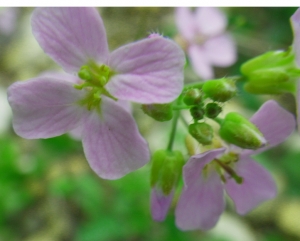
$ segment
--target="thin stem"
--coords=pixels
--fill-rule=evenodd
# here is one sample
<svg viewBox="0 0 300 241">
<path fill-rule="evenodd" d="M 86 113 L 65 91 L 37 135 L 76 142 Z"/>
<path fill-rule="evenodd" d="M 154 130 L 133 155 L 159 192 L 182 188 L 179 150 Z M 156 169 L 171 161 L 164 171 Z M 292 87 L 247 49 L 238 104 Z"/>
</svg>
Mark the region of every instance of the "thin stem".
<svg viewBox="0 0 300 241">
<path fill-rule="evenodd" d="M 177 122 L 180 115 L 180 111 L 174 111 L 174 116 L 173 118 L 171 131 L 169 141 L 167 148 L 168 151 L 172 151 L 172 148 L 176 132 Z"/>
<path fill-rule="evenodd" d="M 190 106 L 182 105 L 173 105 L 172 108 L 174 110 L 190 109 Z"/>
</svg>

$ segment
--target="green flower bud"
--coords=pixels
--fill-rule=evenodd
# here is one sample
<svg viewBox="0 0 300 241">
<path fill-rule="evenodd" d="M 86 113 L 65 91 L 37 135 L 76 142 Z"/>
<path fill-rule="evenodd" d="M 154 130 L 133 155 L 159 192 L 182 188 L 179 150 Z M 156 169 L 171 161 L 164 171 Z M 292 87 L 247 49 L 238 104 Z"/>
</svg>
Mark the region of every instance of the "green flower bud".
<svg viewBox="0 0 300 241">
<path fill-rule="evenodd" d="M 208 103 L 206 106 L 205 111 L 205 115 L 209 118 L 215 118 L 222 112 L 222 108 L 216 103 Z"/>
<path fill-rule="evenodd" d="M 235 86 L 235 81 L 231 79 L 224 78 L 222 79 L 211 80 L 206 82 L 205 82 L 202 88 L 203 92 L 211 99 L 215 101 L 221 102 L 225 102 L 227 101 L 236 95 L 237 91 L 236 84 Z"/>
<path fill-rule="evenodd" d="M 152 159 L 151 178 L 150 183 L 153 188 L 156 184 L 162 190 L 165 195 L 168 195 L 177 184 L 180 178 L 182 172 L 182 168 L 184 164 L 184 159 L 182 154 L 180 151 L 176 151 L 158 150 L 153 155 Z"/>
<path fill-rule="evenodd" d="M 189 124 L 188 130 L 190 134 L 191 135 L 200 143 L 204 145 L 208 145 L 212 143 L 213 135 L 213 130 L 211 126 L 205 123 L 195 123 L 190 125 Z"/>
<path fill-rule="evenodd" d="M 171 103 L 168 103 L 164 104 L 154 104 L 142 105 L 142 108 L 143 112 L 151 117 L 156 120 L 162 122 L 171 120 L 173 116 L 172 105 Z"/>
<path fill-rule="evenodd" d="M 202 97 L 202 95 L 199 89 L 190 89 L 184 94 L 183 101 L 186 105 L 196 105 L 200 103 L 201 103 Z"/>
<path fill-rule="evenodd" d="M 190 113 L 192 116 L 194 120 L 199 120 L 203 119 L 204 115 L 204 109 L 200 106 L 195 106 L 190 109 Z"/>
<path fill-rule="evenodd" d="M 286 51 L 271 51 L 252 59 L 248 61 L 242 65 L 241 70 L 242 74 L 246 76 L 248 81 L 244 86 L 245 90 L 251 93 L 258 94 L 280 94 L 288 92 L 295 92 L 295 86 L 294 82 L 300 77 L 300 69 L 297 67 L 295 59 L 295 54 L 291 47 Z"/>
<path fill-rule="evenodd" d="M 266 141 L 263 135 L 257 127 L 252 123 L 238 113 L 231 112 L 227 114 L 220 127 L 219 133 L 222 139 L 229 143 L 233 144 L 242 148 L 249 149 L 256 149 L 261 147 L 265 145 Z"/>
</svg>

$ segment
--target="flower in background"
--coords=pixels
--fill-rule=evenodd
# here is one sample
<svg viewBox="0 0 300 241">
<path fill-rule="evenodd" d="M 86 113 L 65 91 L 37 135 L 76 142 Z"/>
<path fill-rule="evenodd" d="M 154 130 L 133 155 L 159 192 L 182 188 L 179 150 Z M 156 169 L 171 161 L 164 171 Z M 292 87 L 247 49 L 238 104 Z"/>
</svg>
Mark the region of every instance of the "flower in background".
<svg viewBox="0 0 300 241">
<path fill-rule="evenodd" d="M 231 146 L 228 148 L 220 148 L 212 150 L 196 155 L 192 156 L 183 169 L 184 188 L 176 208 L 176 223 L 179 228 L 183 230 L 188 230 L 199 229 L 206 230 L 212 228 L 217 222 L 225 207 L 224 196 L 224 189 L 234 202 L 237 213 L 244 215 L 262 202 L 275 197 L 276 193 L 276 186 L 270 174 L 261 166 L 253 160 L 250 156 L 266 150 L 284 141 L 293 131 L 295 127 L 295 123 L 294 116 L 281 107 L 274 101 L 268 101 L 258 110 L 251 119 L 251 122 L 255 124 L 263 134 L 269 145 L 256 150 L 251 150 L 241 149 L 235 146 Z"/>
<path fill-rule="evenodd" d="M 214 77 L 213 70 L 213 66 L 226 67 L 232 65 L 236 60 L 237 56 L 235 43 L 229 34 L 225 32 L 227 24 L 227 17 L 219 10 L 217 8 L 209 7 L 196 8 L 193 13 L 189 8 L 181 7 L 176 9 L 175 16 L 176 23 L 180 36 L 178 40 L 185 50 L 191 62 L 192 67 L 197 74 L 204 79 L 210 79 Z"/>
<path fill-rule="evenodd" d="M 17 18 L 19 14 L 19 9 L 16 7 L 6 7 L 0 9 L 0 32 L 3 36 L 4 35 L 8 36 L 12 34 L 16 27 L 17 22 Z"/>
<path fill-rule="evenodd" d="M 145 104 L 171 102 L 181 93 L 183 82 L 183 68 L 185 60 L 183 51 L 172 41 L 158 36 L 146 39 L 120 47 L 111 53 L 109 52 L 105 29 L 101 18 L 95 8 L 39 8 L 34 11 L 32 18 L 32 25 L 33 33 L 43 50 L 69 74 L 54 73 L 43 75 L 26 81 L 16 82 L 8 88 L 8 99 L 13 112 L 13 126 L 16 133 L 22 137 L 30 139 L 54 137 L 76 129 L 80 132 L 86 157 L 92 169 L 102 178 L 113 179 L 119 178 L 132 171 L 145 165 L 149 160 L 149 152 L 147 143 L 140 134 L 132 116 L 124 107 L 123 101 L 132 101 Z"/>
</svg>

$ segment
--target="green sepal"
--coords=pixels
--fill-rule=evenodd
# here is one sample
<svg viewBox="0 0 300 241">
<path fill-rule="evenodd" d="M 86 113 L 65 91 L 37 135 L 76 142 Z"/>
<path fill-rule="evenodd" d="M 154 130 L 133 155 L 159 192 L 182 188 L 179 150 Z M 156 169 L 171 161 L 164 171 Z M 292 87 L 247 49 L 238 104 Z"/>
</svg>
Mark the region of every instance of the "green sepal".
<svg viewBox="0 0 300 241">
<path fill-rule="evenodd" d="M 252 123 L 238 113 L 231 112 L 226 115 L 220 126 L 219 134 L 221 138 L 227 142 L 235 145 L 245 149 L 257 149 L 265 145 L 266 141 L 263 135 L 257 127 Z"/>
<path fill-rule="evenodd" d="M 150 181 L 152 189 L 155 185 L 162 190 L 165 195 L 167 195 L 171 192 L 174 187 L 176 187 L 181 176 L 182 170 L 184 163 L 184 159 L 182 154 L 180 151 L 176 151 L 158 150 L 153 155 L 152 159 L 151 176 Z"/>
<path fill-rule="evenodd" d="M 212 127 L 208 124 L 204 123 L 192 123 L 194 124 L 190 124 L 188 128 L 189 134 L 195 138 L 199 143 L 204 145 L 208 145 L 212 143 L 213 135 L 213 131 Z"/>
<path fill-rule="evenodd" d="M 218 79 L 206 81 L 203 85 L 202 90 L 205 94 L 208 97 L 214 101 L 223 102 L 225 102 L 229 100 L 236 95 L 237 91 L 236 85 L 234 80 L 226 78 L 221 78 L 223 79 Z"/>
<path fill-rule="evenodd" d="M 172 103 L 167 103 L 163 104 L 151 104 L 145 105 L 147 104 L 142 105 L 142 109 L 144 113 L 156 120 L 162 122 L 171 120 L 173 117 Z"/>
</svg>

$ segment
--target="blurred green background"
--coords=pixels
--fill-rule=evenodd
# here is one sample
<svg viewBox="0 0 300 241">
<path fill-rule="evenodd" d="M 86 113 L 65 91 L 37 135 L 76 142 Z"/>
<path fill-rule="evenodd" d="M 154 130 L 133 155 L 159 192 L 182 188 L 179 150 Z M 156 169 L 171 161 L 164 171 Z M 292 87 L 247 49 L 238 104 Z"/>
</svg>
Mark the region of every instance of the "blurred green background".
<svg viewBox="0 0 300 241">
<path fill-rule="evenodd" d="M 255 158 L 272 172 L 278 187 L 278 196 L 273 200 L 266 202 L 244 217 L 239 216 L 235 213 L 233 204 L 228 200 L 226 210 L 216 227 L 208 232 L 195 231 L 183 232 L 177 229 L 174 223 L 174 208 L 177 196 L 165 221 L 160 224 L 151 220 L 149 204 L 149 165 L 118 180 L 110 181 L 99 178 L 90 168 L 84 156 L 81 142 L 67 135 L 44 140 L 25 140 L 15 134 L 11 125 L 11 113 L 6 100 L 6 88 L 15 81 L 32 78 L 44 71 L 61 70 L 41 49 L 31 33 L 30 19 L 33 8 L 20 8 L 16 9 L 0 8 L 0 23 L 8 10 L 12 12 L 10 18 L 11 28 L 8 32 L 0 26 L 0 241 L 22 240 L 27 241 L 108 241 L 173 240 L 192 241 L 196 240 L 211 241 L 293 241 L 300 240 L 300 138 L 298 133 L 293 134 L 289 140 L 274 149 L 259 155 Z M 236 41 L 238 52 L 238 62 L 229 68 L 215 68 L 216 77 L 220 77 L 239 74 L 239 67 L 244 61 L 270 50 L 285 49 L 292 44 L 293 38 L 289 18 L 297 8 L 249 8 L 227 7 L 222 9 L 228 17 L 228 30 Z M 111 50 L 125 44 L 145 37 L 151 32 L 159 32 L 172 39 L 178 33 L 174 21 L 174 8 L 148 7 L 136 8 L 98 8 L 107 30 L 109 46 Z M 137 120 L 141 132 L 149 142 L 151 151 L 165 147 L 171 122 L 158 123 L 143 114 L 139 106 L 134 104 L 133 113 Z M 238 97 L 231 101 L 232 107 L 242 109 L 250 116 L 269 96 L 256 96 L 246 93 L 240 88 Z M 292 111 L 294 110 L 294 100 L 292 96 L 275 97 Z M 184 131 L 177 134 L 176 144 L 188 158 L 187 152 L 184 148 Z M 188 65 L 186 71 L 186 79 L 198 79 Z"/>
</svg>

